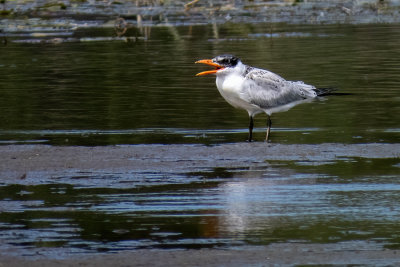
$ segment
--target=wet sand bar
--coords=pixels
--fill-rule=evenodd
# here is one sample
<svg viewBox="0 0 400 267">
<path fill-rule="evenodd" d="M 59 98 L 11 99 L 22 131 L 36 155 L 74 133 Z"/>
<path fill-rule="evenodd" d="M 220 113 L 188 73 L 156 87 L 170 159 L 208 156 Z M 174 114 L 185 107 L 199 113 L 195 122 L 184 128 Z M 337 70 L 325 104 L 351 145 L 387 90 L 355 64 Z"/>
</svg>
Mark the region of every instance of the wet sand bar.
<svg viewBox="0 0 400 267">
<path fill-rule="evenodd" d="M 63 259 L 47 259 L 39 255 L 36 260 L 4 256 L 0 257 L 0 266 L 16 267 L 28 265 L 32 267 L 63 266 L 272 266 L 286 266 L 314 264 L 325 265 L 344 265 L 351 264 L 371 266 L 398 266 L 400 263 L 400 250 L 378 249 L 372 249 L 367 243 L 357 242 L 354 244 L 274 244 L 269 246 L 241 248 L 240 250 L 212 249 L 184 250 L 140 250 L 115 254 L 103 255 L 93 255 L 85 257 L 79 256 L 73 258 Z"/>
<path fill-rule="evenodd" d="M 2 184 L 36 184 L 52 181 L 53 177 L 72 176 L 80 172 L 116 173 L 149 171 L 158 172 L 185 172 L 202 168 L 248 166 L 256 166 L 270 160 L 289 160 L 314 162 L 315 164 L 338 160 L 346 160 L 353 157 L 370 158 L 399 158 L 400 144 L 330 144 L 294 145 L 257 143 L 246 143 L 224 144 L 212 146 L 196 145 L 131 145 L 87 147 L 79 146 L 17 145 L 0 146 L 0 174 Z M 207 266 L 245 266 L 252 265 L 259 266 L 273 264 L 283 265 L 292 264 L 366 264 L 392 266 L 400 264 L 400 251 L 396 249 L 387 249 L 375 242 L 359 241 L 355 240 L 330 244 L 290 243 L 275 243 L 265 246 L 256 246 L 206 249 L 186 250 L 159 250 L 147 249 L 121 252 L 113 254 L 97 253 L 79 254 L 75 257 L 59 257 L 55 255 L 51 259 L 39 254 L 35 257 L 20 255 L 11 248 L 0 252 L 0 266 L 63 266 Z"/>
<path fill-rule="evenodd" d="M 375 158 L 396 158 L 400 156 L 400 144 L 382 144 L 378 143 L 366 144 L 327 144 L 301 145 L 267 144 L 260 142 L 248 143 L 225 144 L 212 146 L 196 145 L 129 145 L 88 147 L 78 146 L 19 145 L 12 145 L 0 146 L 1 161 L 0 166 L 0 175 L 10 183 L 15 179 L 24 180 L 39 178 L 47 178 L 53 175 L 71 174 L 75 171 L 106 171 L 111 172 L 116 171 L 120 172 L 133 170 L 138 171 L 172 171 L 176 172 L 185 171 L 189 168 L 249 166 L 265 162 L 265 160 L 293 160 L 326 161 L 337 160 L 348 157 Z"/>
</svg>

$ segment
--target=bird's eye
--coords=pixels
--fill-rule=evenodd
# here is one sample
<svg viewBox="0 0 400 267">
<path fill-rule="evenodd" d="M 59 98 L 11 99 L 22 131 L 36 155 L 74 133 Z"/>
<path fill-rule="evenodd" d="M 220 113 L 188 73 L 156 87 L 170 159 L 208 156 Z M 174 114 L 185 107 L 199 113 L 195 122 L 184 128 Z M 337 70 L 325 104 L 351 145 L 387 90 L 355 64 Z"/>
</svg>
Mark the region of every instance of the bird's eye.
<svg viewBox="0 0 400 267">
<path fill-rule="evenodd" d="M 230 59 L 225 58 L 225 60 L 224 58 L 222 63 L 226 65 L 230 65 L 231 64 Z"/>
</svg>

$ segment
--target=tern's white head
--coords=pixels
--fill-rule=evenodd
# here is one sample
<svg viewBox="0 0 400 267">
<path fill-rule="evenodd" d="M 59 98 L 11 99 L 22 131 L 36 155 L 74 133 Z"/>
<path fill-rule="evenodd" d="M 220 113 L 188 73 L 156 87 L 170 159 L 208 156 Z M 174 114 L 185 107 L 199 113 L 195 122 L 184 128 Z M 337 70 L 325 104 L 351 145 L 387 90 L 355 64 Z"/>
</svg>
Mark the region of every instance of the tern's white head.
<svg viewBox="0 0 400 267">
<path fill-rule="evenodd" d="M 241 61 L 238 57 L 231 55 L 220 55 L 218 56 L 217 56 L 212 59 L 205 59 L 194 62 L 196 63 L 200 63 L 215 67 L 215 69 L 214 70 L 204 71 L 197 74 L 196 75 L 196 76 L 200 76 L 209 74 L 224 75 L 235 72 L 240 72 L 242 71 L 242 67 L 243 65 Z"/>
</svg>

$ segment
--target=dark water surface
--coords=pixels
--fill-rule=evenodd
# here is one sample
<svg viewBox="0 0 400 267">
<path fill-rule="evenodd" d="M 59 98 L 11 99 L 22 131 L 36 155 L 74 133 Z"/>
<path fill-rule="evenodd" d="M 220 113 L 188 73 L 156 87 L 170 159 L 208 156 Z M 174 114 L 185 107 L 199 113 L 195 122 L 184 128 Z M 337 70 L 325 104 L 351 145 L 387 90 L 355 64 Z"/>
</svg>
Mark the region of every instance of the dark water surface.
<svg viewBox="0 0 400 267">
<path fill-rule="evenodd" d="M 300 80 L 318 86 L 333 86 L 350 95 L 333 96 L 310 104 L 298 106 L 288 112 L 273 114 L 273 141 L 281 143 L 309 143 L 332 142 L 354 143 L 365 142 L 398 142 L 400 138 L 399 120 L 400 106 L 398 69 L 400 25 L 323 26 L 249 25 L 228 24 L 219 27 L 217 34 L 211 26 L 169 27 L 154 27 L 141 30 L 134 28 L 127 32 L 129 36 L 147 37 L 126 43 L 122 41 L 98 41 L 115 36 L 114 30 L 81 30 L 74 33 L 75 39 L 49 37 L 37 38 L 15 37 L 15 33 L 8 38 L 7 45 L 1 47 L 0 60 L 0 138 L 2 143 L 32 143 L 101 145 L 108 144 L 163 143 L 205 143 L 238 142 L 246 138 L 248 120 L 247 111 L 234 109 L 221 98 L 215 86 L 215 77 L 193 77 L 198 72 L 204 70 L 204 66 L 195 65 L 194 61 L 224 53 L 232 53 L 241 57 L 245 63 L 271 70 L 290 80 Z M 260 115 L 256 118 L 255 125 L 259 130 L 254 139 L 263 140 L 266 116 Z"/>
<path fill-rule="evenodd" d="M 193 77 L 205 67 L 193 64 L 196 60 L 224 53 L 237 54 L 248 64 L 269 69 L 290 80 L 299 80 L 319 86 L 335 86 L 344 94 L 298 106 L 287 112 L 273 115 L 272 142 L 305 144 L 332 143 L 396 143 L 400 141 L 400 80 L 399 69 L 400 47 L 400 25 L 340 25 L 318 26 L 226 24 L 218 27 L 218 32 L 211 26 L 133 28 L 128 31 L 129 36 L 145 37 L 129 42 L 104 40 L 115 35 L 113 29 L 83 29 L 67 37 L 10 36 L 0 49 L 0 144 L 41 143 L 56 145 L 97 145 L 153 143 L 185 143 L 216 144 L 224 142 L 242 142 L 247 136 L 248 113 L 230 107 L 218 94 L 213 77 Z M 104 252 L 142 248 L 172 248 L 227 247 L 246 245 L 264 245 L 276 242 L 330 243 L 368 242 L 379 247 L 400 248 L 400 181 L 400 157 L 383 159 L 343 158 L 328 162 L 298 161 L 268 161 L 256 167 L 244 164 L 235 168 L 189 169 L 185 172 L 145 172 L 117 173 L 92 172 L 54 177 L 54 183 L 16 184 L 0 181 L 0 249 L 26 255 L 66 256 L 71 253 Z M 255 139 L 263 140 L 266 116 L 260 115 L 256 117 Z"/>
<path fill-rule="evenodd" d="M 278 243 L 337 244 L 336 250 L 349 249 L 353 250 L 395 248 L 400 248 L 400 230 L 399 226 L 400 158 L 373 159 L 359 158 L 339 158 L 333 161 L 281 160 L 268 160 L 256 166 L 221 167 L 188 169 L 184 172 L 165 171 L 161 172 L 136 171 L 126 172 L 84 172 L 54 176 L 51 180 L 28 178 L 11 183 L 2 183 L 0 190 L 0 246 L 3 253 L 40 257 L 68 257 L 74 254 L 111 252 L 144 248 L 196 248 L 217 247 L 228 248 L 252 245 L 265 245 Z"/>
</svg>

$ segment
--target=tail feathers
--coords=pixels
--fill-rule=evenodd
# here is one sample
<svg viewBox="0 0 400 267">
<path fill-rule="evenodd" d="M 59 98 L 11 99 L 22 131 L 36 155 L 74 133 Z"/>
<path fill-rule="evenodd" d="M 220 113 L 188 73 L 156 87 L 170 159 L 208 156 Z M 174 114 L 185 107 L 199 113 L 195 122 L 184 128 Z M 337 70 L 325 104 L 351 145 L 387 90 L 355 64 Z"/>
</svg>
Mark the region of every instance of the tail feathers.
<svg viewBox="0 0 400 267">
<path fill-rule="evenodd" d="M 313 90 L 317 93 L 317 96 L 324 96 L 334 94 L 331 92 L 337 91 L 337 88 L 330 87 L 326 88 L 317 88 Z"/>
</svg>

